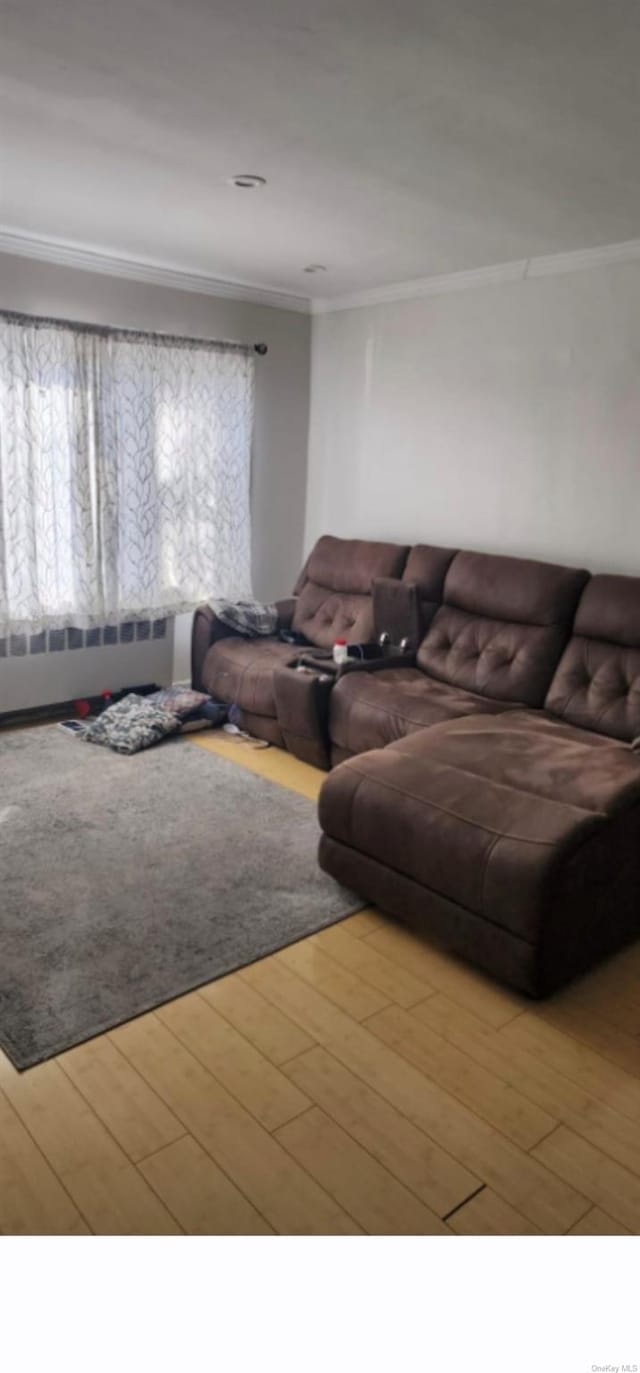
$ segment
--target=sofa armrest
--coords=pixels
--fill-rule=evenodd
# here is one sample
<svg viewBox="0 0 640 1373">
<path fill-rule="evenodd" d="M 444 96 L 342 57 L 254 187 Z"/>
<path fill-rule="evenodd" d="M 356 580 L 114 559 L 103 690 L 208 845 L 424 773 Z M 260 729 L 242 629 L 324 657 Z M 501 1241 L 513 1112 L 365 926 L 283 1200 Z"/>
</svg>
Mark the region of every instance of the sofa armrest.
<svg viewBox="0 0 640 1373">
<path fill-rule="evenodd" d="M 326 771 L 330 767 L 328 722 L 329 716 L 329 699 L 335 678 L 318 668 L 309 667 L 299 668 L 292 665 L 275 668 L 273 680 L 278 722 L 288 751 L 301 760 Z"/>
<path fill-rule="evenodd" d="M 398 644 L 406 639 L 410 648 L 415 651 L 422 637 L 419 594 L 417 582 L 386 578 L 376 578 L 373 583 L 373 603 L 374 625 L 376 638 L 383 634 L 389 635 L 393 644 Z"/>
<path fill-rule="evenodd" d="M 224 638 L 233 637 L 240 637 L 237 630 L 223 623 L 208 604 L 201 604 L 194 613 L 191 646 L 191 669 L 192 687 L 196 690 L 204 689 L 202 682 L 202 669 L 207 652 L 214 643 Z M 275 602 L 278 615 L 277 630 L 290 628 L 296 604 L 296 598 L 292 597 Z"/>
<path fill-rule="evenodd" d="M 192 687 L 196 690 L 203 690 L 202 677 L 202 670 L 207 652 L 212 644 L 223 638 L 230 637 L 237 637 L 237 631 L 221 622 L 209 605 L 203 604 L 195 609 L 192 628 L 191 651 L 191 667 Z"/>
<path fill-rule="evenodd" d="M 278 614 L 278 629 L 290 630 L 297 601 L 296 596 L 278 600 L 274 603 Z"/>
</svg>

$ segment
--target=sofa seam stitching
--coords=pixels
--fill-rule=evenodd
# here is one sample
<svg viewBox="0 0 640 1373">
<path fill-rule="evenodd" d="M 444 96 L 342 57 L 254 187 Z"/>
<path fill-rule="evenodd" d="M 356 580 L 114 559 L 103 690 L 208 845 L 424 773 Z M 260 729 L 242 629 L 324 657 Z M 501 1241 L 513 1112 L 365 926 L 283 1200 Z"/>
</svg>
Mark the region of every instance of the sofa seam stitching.
<svg viewBox="0 0 640 1373">
<path fill-rule="evenodd" d="M 501 837 L 500 833 L 496 833 L 486 853 L 482 873 L 480 895 L 480 914 L 486 919 L 485 903 L 486 905 L 486 883 L 489 864 L 494 851 Z"/>
<path fill-rule="evenodd" d="M 351 771 L 355 772 L 361 779 L 366 779 L 415 801 L 424 808 L 428 806 L 465 824 L 488 834 L 496 835 L 497 838 L 506 838 L 521 843 L 539 847 L 554 848 L 557 844 L 558 840 L 531 839 L 514 834 L 501 832 L 463 816 L 456 812 L 430 799 L 426 799 L 381 778 L 374 776 L 355 767 L 351 767 Z M 596 814 L 603 819 L 607 818 L 604 812 L 580 812 L 587 816 Z"/>
<path fill-rule="evenodd" d="M 357 705 L 363 705 L 370 709 L 377 710 L 391 717 L 402 720 L 406 723 L 414 724 L 421 728 L 430 728 L 430 725 L 378 703 L 369 701 L 362 697 L 348 697 L 350 709 Z M 512 705 L 516 708 L 527 708 L 526 703 L 508 702 L 504 703 L 490 697 L 480 697 L 480 699 L 496 703 L 501 708 L 496 711 L 478 711 L 477 714 L 505 714 Z M 467 718 L 455 715 L 447 717 L 438 723 L 447 723 L 449 719 Z M 479 696 L 479 693 L 469 692 L 469 695 Z M 347 674 L 347 676 L 356 676 L 360 674 Z M 454 688 L 458 690 L 467 690 L 464 688 Z"/>
<path fill-rule="evenodd" d="M 433 885 L 428 886 L 406 872 L 387 863 L 372 855 L 357 849 L 351 844 L 325 833 L 325 837 L 335 844 L 345 849 L 349 849 L 359 857 L 382 868 L 387 872 L 392 872 L 401 879 L 430 892 L 445 902 L 458 907 L 474 920 L 486 923 L 536 953 L 537 944 L 486 914 L 475 911 L 461 901 Z"/>
<path fill-rule="evenodd" d="M 460 766 L 456 763 L 452 764 L 432 753 L 433 760 L 442 767 L 469 777 L 483 783 L 488 783 L 493 787 L 529 797 L 538 802 L 543 802 L 554 807 L 561 806 L 584 815 L 598 816 L 604 819 L 610 818 L 611 813 L 600 808 L 590 809 L 572 802 L 559 802 L 549 797 L 545 797 L 536 792 L 513 786 L 506 782 L 502 782 Z M 632 782 L 634 778 L 630 778 L 628 785 Z M 429 730 L 434 727 L 424 727 Z"/>
</svg>

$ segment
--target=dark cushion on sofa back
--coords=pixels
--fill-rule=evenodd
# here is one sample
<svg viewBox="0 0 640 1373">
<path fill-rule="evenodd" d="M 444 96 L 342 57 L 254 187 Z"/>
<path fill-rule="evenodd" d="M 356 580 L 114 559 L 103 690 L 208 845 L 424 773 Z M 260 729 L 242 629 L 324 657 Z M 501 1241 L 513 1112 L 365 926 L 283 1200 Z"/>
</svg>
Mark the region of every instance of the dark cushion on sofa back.
<svg viewBox="0 0 640 1373">
<path fill-rule="evenodd" d="M 312 644 L 329 648 L 337 637 L 344 637 L 349 642 L 367 642 L 373 639 L 372 582 L 377 577 L 401 577 L 407 557 L 408 547 L 388 543 L 341 539 L 328 535 L 320 538 L 312 550 L 295 587 L 297 601 L 292 623 L 293 629 L 304 634 Z"/>
<path fill-rule="evenodd" d="M 443 602 L 418 650 L 418 666 L 435 678 L 498 700 L 541 706 L 571 629 L 575 608 L 588 576 L 588 572 L 529 560 L 467 552 L 456 553 L 445 579 Z"/>
<path fill-rule="evenodd" d="M 415 582 L 418 592 L 422 630 L 425 634 L 437 610 L 442 603 L 445 580 L 446 576 L 457 550 L 427 545 L 416 545 L 410 550 L 403 574 L 402 582 Z"/>
<path fill-rule="evenodd" d="M 547 709 L 572 724 L 628 742 L 640 735 L 640 578 L 610 575 L 596 575 L 588 583 L 579 602 L 572 636 L 566 648 L 550 686 L 545 704 Z"/>
<path fill-rule="evenodd" d="M 389 634 L 393 643 L 399 644 L 404 638 L 415 652 L 442 601 L 445 577 L 456 550 L 427 545 L 416 545 L 410 549 L 401 581 L 397 578 L 376 578 L 373 584 L 374 626 L 376 639 L 382 633 Z"/>
</svg>

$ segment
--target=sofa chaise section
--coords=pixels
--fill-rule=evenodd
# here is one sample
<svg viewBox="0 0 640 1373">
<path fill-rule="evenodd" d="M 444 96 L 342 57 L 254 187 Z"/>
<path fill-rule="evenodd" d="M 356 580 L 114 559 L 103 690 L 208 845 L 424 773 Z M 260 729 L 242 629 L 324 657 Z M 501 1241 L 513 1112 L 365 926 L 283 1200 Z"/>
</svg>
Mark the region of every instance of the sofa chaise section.
<svg viewBox="0 0 640 1373">
<path fill-rule="evenodd" d="M 331 774 L 321 793 L 321 865 L 342 883 L 396 916 L 439 937 L 450 949 L 535 997 L 547 993 L 638 932 L 640 879 L 640 760 L 618 743 L 561 725 L 533 712 L 514 711 L 505 716 L 462 719 L 428 729 L 386 748 L 351 760 Z"/>
<path fill-rule="evenodd" d="M 396 916 L 439 937 L 452 950 L 534 997 L 545 995 L 640 933 L 640 753 L 630 746 L 640 732 L 640 579 L 594 576 L 583 591 L 572 634 L 549 685 L 544 710 L 523 709 L 444 722 L 341 764 L 325 782 L 320 799 L 321 865 L 341 882 Z"/>
</svg>

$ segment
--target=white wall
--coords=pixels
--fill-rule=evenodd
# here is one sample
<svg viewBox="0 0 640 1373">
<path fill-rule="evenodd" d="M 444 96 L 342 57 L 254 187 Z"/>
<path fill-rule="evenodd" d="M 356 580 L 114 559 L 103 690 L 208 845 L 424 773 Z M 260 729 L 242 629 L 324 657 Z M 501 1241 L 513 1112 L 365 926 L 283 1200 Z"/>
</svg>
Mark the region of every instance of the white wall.
<svg viewBox="0 0 640 1373">
<path fill-rule="evenodd" d="M 313 320 L 311 417 L 305 550 L 321 532 L 434 543 L 555 560 L 601 570 L 640 573 L 640 264 L 633 263 L 321 315 Z"/>
<path fill-rule="evenodd" d="M 21 657 L 9 657 L 0 661 L 0 711 L 16 711 L 98 695 L 104 690 L 155 682 L 167 686 L 173 679 L 173 637 L 168 628 L 165 640 L 91 648 L 85 648 Z"/>
<path fill-rule="evenodd" d="M 256 401 L 252 477 L 252 557 L 254 593 L 263 600 L 288 595 L 301 565 L 304 521 L 308 416 L 310 320 L 302 314 L 116 278 L 0 254 L 0 308 L 119 326 L 239 341 L 268 343 L 268 355 L 256 359 Z M 0 710 L 21 709 L 34 694 L 41 699 L 28 704 L 39 704 L 84 694 L 93 688 L 95 675 L 102 677 L 109 662 L 113 679 L 101 685 L 117 686 L 158 678 L 179 680 L 188 676 L 189 616 L 176 621 L 175 640 L 170 634 L 158 657 L 160 645 L 134 645 L 121 650 L 75 650 L 69 653 L 0 661 Z M 96 662 L 95 654 L 101 654 L 104 662 Z"/>
</svg>

